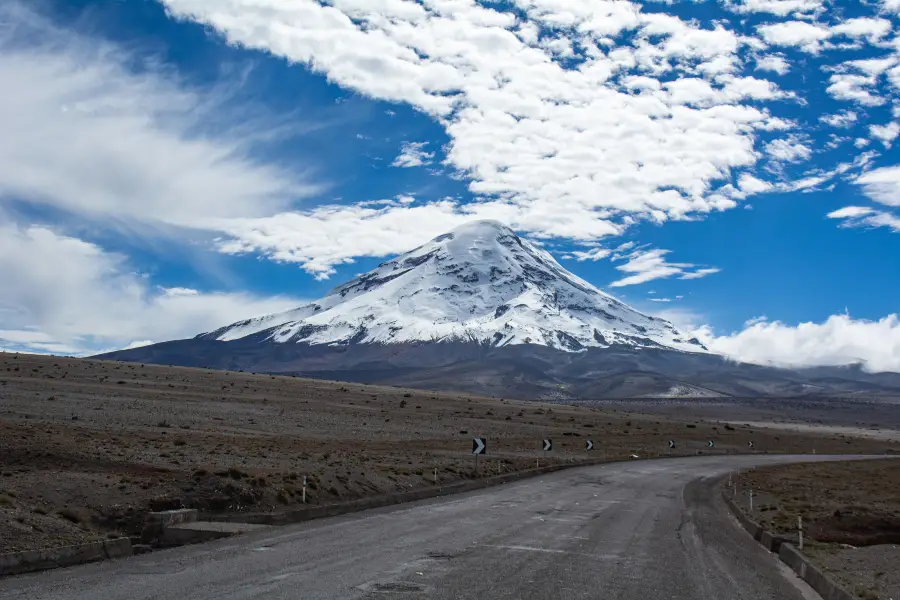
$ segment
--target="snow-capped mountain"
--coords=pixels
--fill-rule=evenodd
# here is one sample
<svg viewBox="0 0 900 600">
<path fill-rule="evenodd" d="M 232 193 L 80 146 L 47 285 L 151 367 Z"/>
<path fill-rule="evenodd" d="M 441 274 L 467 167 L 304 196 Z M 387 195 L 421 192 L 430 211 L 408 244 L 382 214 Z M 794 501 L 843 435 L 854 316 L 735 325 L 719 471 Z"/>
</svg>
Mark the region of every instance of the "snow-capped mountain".
<svg viewBox="0 0 900 600">
<path fill-rule="evenodd" d="M 531 344 L 572 352 L 594 347 L 664 348 L 701 353 L 707 349 L 665 320 L 642 314 L 562 268 L 551 255 L 496 221 L 469 222 L 340 286 L 320 300 L 286 312 L 239 322 L 210 333 L 202 334 L 197 339 L 231 341 L 255 335 L 277 343 L 301 343 L 310 345 L 393 344 L 412 342 L 476 342 L 496 347 Z"/>
</svg>

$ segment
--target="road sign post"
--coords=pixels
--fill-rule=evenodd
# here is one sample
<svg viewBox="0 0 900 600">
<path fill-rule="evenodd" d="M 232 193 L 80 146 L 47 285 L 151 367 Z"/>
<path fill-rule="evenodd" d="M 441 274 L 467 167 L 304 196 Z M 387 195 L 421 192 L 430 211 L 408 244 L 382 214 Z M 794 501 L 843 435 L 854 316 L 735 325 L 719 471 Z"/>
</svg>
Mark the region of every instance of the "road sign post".
<svg viewBox="0 0 900 600">
<path fill-rule="evenodd" d="M 550 439 L 545 439 L 542 441 L 543 447 L 543 451 L 545 459 L 546 458 L 547 452 L 552 450 L 552 440 Z"/>
<path fill-rule="evenodd" d="M 472 452 L 475 458 L 475 473 L 478 474 L 478 457 L 486 453 L 486 442 L 484 438 L 479 438 L 475 437 L 477 438 L 473 438 L 473 447 Z"/>
</svg>

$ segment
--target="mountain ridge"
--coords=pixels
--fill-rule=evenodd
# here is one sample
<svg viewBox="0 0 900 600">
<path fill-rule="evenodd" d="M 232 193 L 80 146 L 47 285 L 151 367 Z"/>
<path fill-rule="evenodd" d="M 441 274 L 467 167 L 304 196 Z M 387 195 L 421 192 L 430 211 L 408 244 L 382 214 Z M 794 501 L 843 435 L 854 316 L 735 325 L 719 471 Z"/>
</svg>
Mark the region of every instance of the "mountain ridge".
<svg viewBox="0 0 900 600">
<path fill-rule="evenodd" d="M 436 342 L 454 341 L 487 342 L 494 346 L 534 344 L 570 351 L 623 344 L 638 347 L 662 347 L 676 350 L 706 352 L 705 346 L 663 319 L 643 314 L 564 269 L 550 254 L 524 239 L 497 221 L 485 220 L 467 223 L 338 286 L 322 299 L 283 313 L 246 320 L 197 336 L 227 342 L 261 332 L 269 332 L 268 339 L 276 343 L 303 342 L 310 344 Z"/>
<path fill-rule="evenodd" d="M 859 366 L 788 369 L 737 362 L 711 352 L 669 322 L 637 311 L 565 270 L 549 254 L 496 221 L 475 221 L 442 235 L 335 288 L 322 299 L 285 312 L 241 321 L 192 338 L 104 354 L 97 358 L 281 374 L 529 399 L 564 400 L 591 398 L 664 397 L 729 397 L 900 396 L 900 374 L 866 374 Z"/>
</svg>

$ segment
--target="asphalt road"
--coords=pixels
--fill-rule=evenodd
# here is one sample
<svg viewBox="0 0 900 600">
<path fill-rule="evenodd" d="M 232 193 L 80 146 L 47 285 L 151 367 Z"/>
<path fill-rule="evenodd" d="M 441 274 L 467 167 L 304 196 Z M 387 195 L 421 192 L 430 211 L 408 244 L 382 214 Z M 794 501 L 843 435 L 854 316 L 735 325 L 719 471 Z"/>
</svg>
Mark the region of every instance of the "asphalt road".
<svg viewBox="0 0 900 600">
<path fill-rule="evenodd" d="M 762 599 L 797 600 L 811 597 L 807 588 L 741 530 L 712 490 L 713 478 L 736 468 L 790 461 L 790 457 L 703 457 L 624 463 L 574 469 L 482 491 L 258 532 L 205 545 L 191 546 L 120 560 L 0 580 L 0 597 L 33 600 L 204 600 L 431 599 L 525 600 L 572 599 L 648 600 L 665 599 Z"/>
</svg>

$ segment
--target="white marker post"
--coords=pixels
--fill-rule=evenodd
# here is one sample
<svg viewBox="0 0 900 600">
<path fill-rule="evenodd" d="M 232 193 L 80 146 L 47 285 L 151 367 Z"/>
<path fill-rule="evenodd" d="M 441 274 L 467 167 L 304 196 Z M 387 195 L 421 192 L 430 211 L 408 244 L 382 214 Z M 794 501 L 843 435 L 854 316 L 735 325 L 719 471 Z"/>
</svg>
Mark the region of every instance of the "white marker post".
<svg viewBox="0 0 900 600">
<path fill-rule="evenodd" d="M 302 503 L 306 504 L 307 488 L 307 477 L 305 474 L 303 478 L 302 491 Z"/>
<path fill-rule="evenodd" d="M 799 545 L 799 549 L 802 550 L 804 545 L 803 531 L 802 522 L 802 516 L 798 516 L 798 523 Z"/>
<path fill-rule="evenodd" d="M 752 515 L 753 507 L 753 491 L 751 488 L 749 491 L 749 510 Z"/>
<path fill-rule="evenodd" d="M 437 468 L 434 468 L 434 485 L 437 485 L 438 483 L 438 477 Z"/>
</svg>

